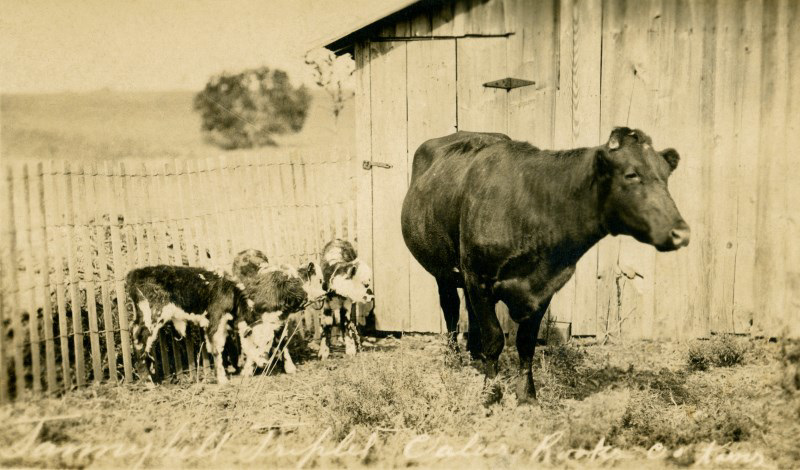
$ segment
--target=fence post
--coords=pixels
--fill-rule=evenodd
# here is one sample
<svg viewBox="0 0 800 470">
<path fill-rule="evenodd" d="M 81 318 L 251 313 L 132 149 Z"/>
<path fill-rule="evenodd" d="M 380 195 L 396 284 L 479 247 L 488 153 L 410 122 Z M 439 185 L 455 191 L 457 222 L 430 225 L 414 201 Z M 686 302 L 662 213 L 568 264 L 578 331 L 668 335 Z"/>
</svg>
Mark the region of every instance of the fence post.
<svg viewBox="0 0 800 470">
<path fill-rule="evenodd" d="M 55 349 L 52 318 L 53 312 L 50 294 L 50 276 L 48 240 L 47 229 L 48 224 L 45 200 L 45 192 L 43 163 L 39 162 L 36 167 L 36 179 L 37 185 L 36 189 L 38 208 L 38 213 L 40 221 L 41 249 L 36 251 L 40 254 L 38 262 L 40 273 L 40 286 L 43 296 L 43 324 L 45 341 L 46 373 L 48 389 L 48 393 L 53 393 L 57 385 L 55 355 Z"/>
<path fill-rule="evenodd" d="M 108 261 L 109 257 L 106 250 L 106 230 L 110 235 L 112 221 L 109 208 L 112 205 L 109 200 L 112 196 L 106 183 L 110 178 L 106 169 L 95 166 L 93 173 L 92 197 L 93 203 L 92 211 L 95 218 L 95 244 L 97 249 L 98 275 L 101 291 L 101 299 L 103 311 L 103 318 L 105 335 L 106 354 L 108 362 L 109 381 L 118 382 L 117 369 L 116 347 L 114 333 L 115 329 L 110 296 L 111 283 L 109 277 Z M 108 222 L 104 219 L 108 215 Z"/>
<path fill-rule="evenodd" d="M 82 165 L 78 164 L 80 169 L 72 173 L 69 162 L 63 160 L 62 167 L 65 178 L 66 190 L 65 199 L 66 209 L 65 213 L 69 231 L 67 239 L 67 246 L 70 304 L 72 313 L 76 384 L 80 387 L 84 385 L 86 377 L 85 366 L 84 337 L 82 321 L 82 312 L 80 300 L 78 294 L 78 269 L 76 255 L 78 248 L 78 231 L 76 227 L 75 211 L 78 206 L 76 202 L 79 198 L 79 190 L 73 189 L 83 171 Z"/>
<path fill-rule="evenodd" d="M 61 355 L 62 384 L 65 391 L 69 390 L 72 384 L 71 375 L 69 343 L 69 330 L 66 306 L 65 263 L 65 255 L 66 249 L 64 241 L 68 234 L 66 215 L 66 205 L 64 201 L 66 192 L 63 188 L 65 178 L 63 174 L 55 174 L 55 161 L 49 160 L 45 172 L 48 176 L 48 182 L 44 186 L 49 189 L 45 192 L 47 211 L 54 222 L 55 233 L 53 235 L 54 244 L 53 255 L 53 261 L 55 280 L 56 299 L 58 314 L 59 340 Z"/>
<path fill-rule="evenodd" d="M 24 259 L 25 271 L 25 289 L 27 293 L 27 300 L 28 322 L 30 338 L 30 348 L 32 367 L 33 390 L 36 395 L 42 391 L 42 373 L 40 351 L 40 342 L 38 322 L 38 314 L 36 306 L 36 291 L 34 277 L 34 271 L 32 235 L 32 210 L 30 186 L 30 179 L 28 163 L 23 163 L 22 168 L 22 190 L 24 205 L 23 209 L 20 213 L 22 224 L 22 252 Z"/>
<path fill-rule="evenodd" d="M 93 251 L 94 247 L 92 241 L 91 233 L 94 226 L 97 222 L 96 217 L 92 219 L 89 209 L 91 202 L 96 201 L 94 191 L 94 176 L 96 172 L 95 162 L 88 161 L 83 164 L 82 171 L 84 184 L 82 198 L 83 202 L 82 206 L 75 205 L 83 208 L 84 219 L 80 222 L 80 231 L 84 249 L 83 254 L 84 267 L 83 280 L 87 303 L 92 365 L 95 382 L 99 382 L 103 379 L 102 360 L 97 313 L 97 305 L 94 274 Z"/>
<path fill-rule="evenodd" d="M 16 241 L 16 229 L 13 199 L 14 190 L 13 185 L 13 171 L 11 166 L 4 166 L 4 194 L 7 205 L 2 214 L 4 218 L 3 231 L 5 242 L 0 248 L 8 249 L 8 256 L 3 258 L 7 263 L 3 272 L 6 282 L 7 289 L 4 290 L 2 310 L 5 318 L 5 312 L 9 312 L 12 328 L 15 333 L 13 337 L 13 347 L 15 383 L 16 395 L 21 395 L 25 384 L 18 377 L 24 377 L 23 344 L 23 336 L 20 315 L 19 304 L 14 298 L 19 299 L 18 275 Z M 0 371 L 0 401 L 4 401 L 10 397 L 9 371 L 4 367 L 7 362 L 3 361 Z M 5 328 L 0 336 L 5 337 Z M 9 300 L 7 305 L 5 299 Z"/>
<path fill-rule="evenodd" d="M 117 205 L 123 204 L 122 223 L 124 224 L 128 216 L 126 198 L 124 187 L 124 172 L 122 179 L 117 175 L 113 162 L 107 159 L 104 163 L 104 170 L 107 177 L 107 208 L 109 216 L 113 264 L 112 279 L 117 299 L 117 320 L 119 325 L 121 349 L 122 354 L 125 382 L 129 384 L 132 380 L 132 369 L 130 331 L 125 288 L 126 263 L 122 253 L 122 242 L 120 230 L 120 212 Z M 120 179 L 121 184 L 123 189 L 118 188 L 117 183 Z M 128 245 L 127 249 L 131 250 L 132 246 Z"/>
</svg>

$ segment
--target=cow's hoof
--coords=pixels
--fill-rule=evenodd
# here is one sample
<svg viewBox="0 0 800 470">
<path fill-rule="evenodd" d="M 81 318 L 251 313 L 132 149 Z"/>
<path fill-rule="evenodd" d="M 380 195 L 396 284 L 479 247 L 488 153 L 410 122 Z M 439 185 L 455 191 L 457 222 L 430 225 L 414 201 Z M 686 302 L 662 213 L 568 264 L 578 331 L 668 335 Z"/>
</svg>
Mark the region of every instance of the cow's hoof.
<svg viewBox="0 0 800 470">
<path fill-rule="evenodd" d="M 537 403 L 535 388 L 532 377 L 529 373 L 523 373 L 517 378 L 516 388 L 517 404 L 520 405 Z"/>
<path fill-rule="evenodd" d="M 297 370 L 296 366 L 292 363 L 284 363 L 284 370 L 286 374 L 294 374 L 298 371 Z"/>
<path fill-rule="evenodd" d="M 325 360 L 329 357 L 330 353 L 330 351 L 327 345 L 320 346 L 318 354 L 319 359 L 324 361 Z"/>
<path fill-rule="evenodd" d="M 217 384 L 221 386 L 227 385 L 230 383 L 228 378 L 223 376 L 219 376 L 221 377 L 217 377 Z"/>
<path fill-rule="evenodd" d="M 148 390 L 154 390 L 156 387 L 155 383 L 154 383 L 151 381 L 146 381 L 145 384 L 145 388 Z"/>
<path fill-rule="evenodd" d="M 356 353 L 356 346 L 354 340 L 349 337 L 345 339 L 345 354 L 348 355 L 355 355 Z"/>
</svg>

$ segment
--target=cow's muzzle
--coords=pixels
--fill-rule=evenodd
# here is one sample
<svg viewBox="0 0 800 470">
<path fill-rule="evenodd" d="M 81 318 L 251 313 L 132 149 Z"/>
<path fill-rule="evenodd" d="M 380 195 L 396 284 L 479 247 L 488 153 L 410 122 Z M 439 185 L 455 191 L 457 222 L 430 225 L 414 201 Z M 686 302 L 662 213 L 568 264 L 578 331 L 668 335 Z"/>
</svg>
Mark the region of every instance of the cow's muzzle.
<svg viewBox="0 0 800 470">
<path fill-rule="evenodd" d="M 673 251 L 689 245 L 691 232 L 689 225 L 685 221 L 681 220 L 670 230 L 668 238 L 664 243 L 655 246 L 660 251 Z"/>
</svg>

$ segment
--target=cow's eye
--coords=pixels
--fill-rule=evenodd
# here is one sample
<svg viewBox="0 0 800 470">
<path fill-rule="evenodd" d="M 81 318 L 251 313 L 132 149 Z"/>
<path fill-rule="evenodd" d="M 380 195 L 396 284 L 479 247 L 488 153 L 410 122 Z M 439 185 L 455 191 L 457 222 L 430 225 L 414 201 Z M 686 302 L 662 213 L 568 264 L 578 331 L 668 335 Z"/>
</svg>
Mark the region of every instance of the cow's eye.
<svg viewBox="0 0 800 470">
<path fill-rule="evenodd" d="M 632 171 L 625 174 L 625 179 L 631 181 L 639 179 L 639 177 L 638 173 Z"/>
</svg>

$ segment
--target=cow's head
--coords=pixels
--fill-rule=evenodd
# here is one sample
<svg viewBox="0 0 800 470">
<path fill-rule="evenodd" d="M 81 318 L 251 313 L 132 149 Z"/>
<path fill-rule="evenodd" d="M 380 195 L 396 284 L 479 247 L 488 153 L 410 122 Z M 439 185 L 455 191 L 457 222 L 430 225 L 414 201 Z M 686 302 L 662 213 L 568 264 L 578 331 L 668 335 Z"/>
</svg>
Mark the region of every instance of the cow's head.
<svg viewBox="0 0 800 470">
<path fill-rule="evenodd" d="M 312 303 L 316 303 L 316 305 L 312 304 L 312 308 L 321 308 L 321 303 L 326 292 L 323 288 L 323 277 L 322 272 L 318 264 L 314 262 L 309 262 L 298 267 L 297 272 L 303 282 L 303 286 L 306 292 L 308 298 Z"/>
<path fill-rule="evenodd" d="M 599 148 L 596 157 L 596 170 L 598 177 L 602 223 L 612 235 L 623 234 L 630 235 L 641 242 L 653 245 L 660 251 L 670 251 L 689 245 L 690 229 L 679 212 L 668 190 L 667 182 L 670 175 L 677 167 L 680 155 L 673 148 L 660 151 L 653 150 L 651 139 L 641 131 L 627 128 L 616 128 L 612 132 L 607 144 Z"/>
<path fill-rule="evenodd" d="M 234 259 L 232 269 L 232 274 L 237 280 L 241 281 L 254 276 L 261 268 L 269 267 L 269 261 L 266 255 L 259 250 L 253 249 L 247 249 L 237 254 Z"/>
<path fill-rule="evenodd" d="M 339 263 L 335 268 L 328 283 L 329 290 L 336 294 L 350 299 L 355 302 L 369 302 L 373 299 L 372 282 L 372 272 L 369 266 L 365 263 L 358 259 L 352 261 Z"/>
</svg>

